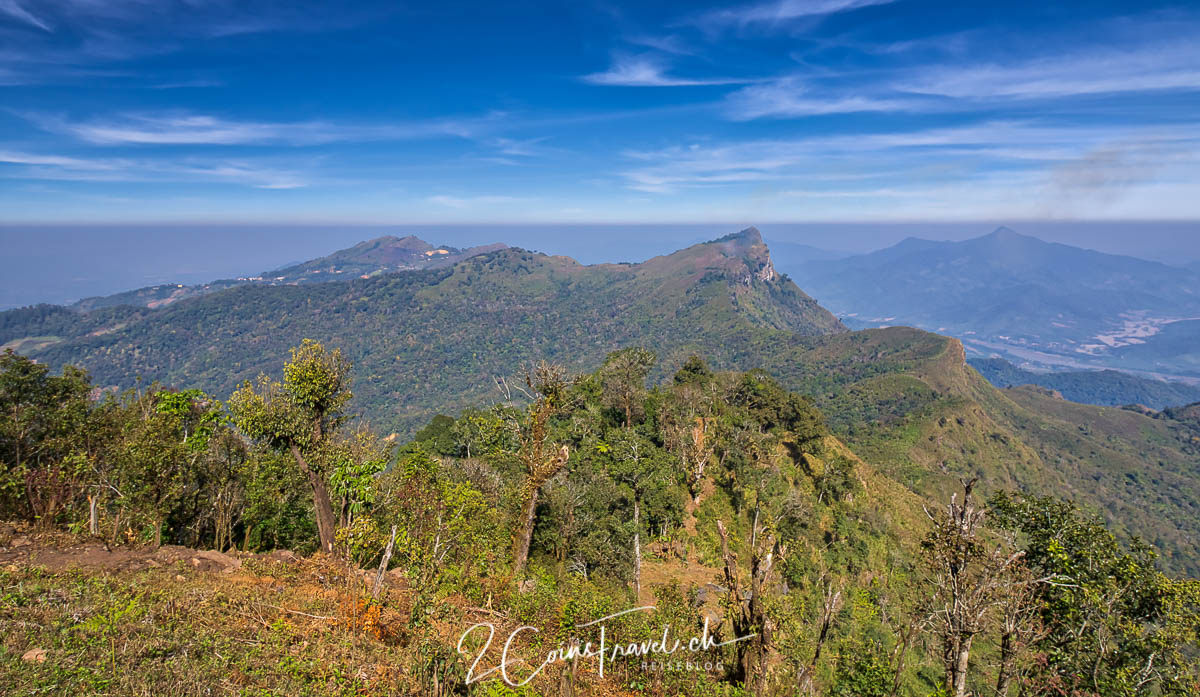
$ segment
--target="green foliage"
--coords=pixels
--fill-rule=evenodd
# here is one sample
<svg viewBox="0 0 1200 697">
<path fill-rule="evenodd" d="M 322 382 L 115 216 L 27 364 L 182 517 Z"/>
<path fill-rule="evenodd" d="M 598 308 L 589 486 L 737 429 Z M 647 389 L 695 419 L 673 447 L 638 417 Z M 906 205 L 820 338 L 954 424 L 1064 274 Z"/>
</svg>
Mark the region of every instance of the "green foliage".
<svg viewBox="0 0 1200 697">
<path fill-rule="evenodd" d="M 413 442 L 420 444 L 426 451 L 439 455 L 458 455 L 458 444 L 455 429 L 456 422 L 454 418 L 439 413 L 433 417 L 429 424 L 414 435 Z"/>
<path fill-rule="evenodd" d="M 470 483 L 456 478 L 435 459 L 423 451 L 417 450 L 402 455 L 395 467 L 375 480 L 371 516 L 382 533 L 395 525 L 397 532 L 393 560 L 416 581 L 424 602 L 437 592 L 443 579 L 461 582 L 477 574 L 482 575 L 492 571 L 507 538 L 497 525 L 498 514 L 481 492 Z"/>
<path fill-rule="evenodd" d="M 677 384 L 684 384 L 701 383 L 709 381 L 714 375 L 703 359 L 696 355 L 689 356 L 674 376 L 674 382 Z"/>
<path fill-rule="evenodd" d="M 991 500 L 995 525 L 1022 533 L 1027 561 L 1037 575 L 1051 579 L 1041 587 L 1042 618 L 1051 631 L 1041 645 L 1053 675 L 1053 684 L 1103 694 L 1144 694 L 1152 689 L 1166 695 L 1194 695 L 1199 677 L 1195 660 L 1200 644 L 1200 628 L 1195 581 L 1173 581 L 1155 569 L 1155 552 L 1136 540 L 1127 551 L 1101 523 L 1080 511 L 1074 504 L 1049 497 L 1026 497 L 1000 493 Z"/>
<path fill-rule="evenodd" d="M 334 499 L 341 502 L 340 515 L 343 524 L 363 513 L 375 500 L 375 477 L 385 470 L 391 458 L 392 449 L 388 443 L 381 441 L 366 428 L 360 428 L 354 432 L 328 445 L 326 451 L 321 454 L 325 461 L 323 469 L 329 472 L 330 492 Z"/>
<path fill-rule="evenodd" d="M 473 408 L 466 408 L 450 428 L 454 444 L 455 455 L 469 458 L 474 457 L 498 457 L 507 452 L 514 452 L 516 448 L 515 438 L 510 425 L 512 418 L 511 409 L 500 406 L 484 410 Z"/>
<path fill-rule="evenodd" d="M 894 670 L 883 648 L 876 642 L 851 643 L 843 647 L 837 661 L 834 681 L 828 693 L 830 697 L 890 697 L 893 693 Z"/>
<path fill-rule="evenodd" d="M 646 380 L 657 359 L 653 352 L 639 347 L 631 347 L 610 353 L 605 359 L 598 372 L 598 377 L 602 386 L 604 405 L 623 414 L 625 427 L 632 427 L 634 418 L 640 418 L 645 391 Z"/>
<path fill-rule="evenodd" d="M 65 368 L 61 376 L 51 375 L 47 367 L 7 350 L 0 354 L 0 515 L 29 517 L 52 524 L 78 494 L 90 452 L 86 444 L 91 385 L 86 373 L 71 367 Z"/>
<path fill-rule="evenodd" d="M 351 397 L 351 366 L 338 348 L 328 352 L 320 342 L 305 339 L 301 345 L 292 349 L 291 360 L 284 365 L 284 381 L 276 382 L 261 374 L 255 384 L 247 382 L 230 397 L 229 408 L 238 427 L 251 438 L 277 451 L 288 451 L 309 480 L 321 549 L 333 553 L 338 524 L 335 520 L 329 493 L 329 476 L 338 474 L 342 497 L 341 525 L 348 525 L 353 495 L 362 489 L 360 468 L 368 471 L 377 466 L 373 437 L 362 431 L 348 440 L 340 440 L 339 430 L 346 422 L 345 407 Z"/>
<path fill-rule="evenodd" d="M 245 486 L 245 508 L 242 514 L 244 521 L 244 546 L 251 550 L 262 551 L 277 549 L 288 549 L 306 553 L 316 550 L 316 524 L 307 480 L 287 455 L 266 451 L 259 451 L 248 462 Z"/>
<path fill-rule="evenodd" d="M 260 375 L 255 385 L 247 381 L 230 398 L 229 407 L 235 422 L 241 430 L 252 438 L 263 441 L 272 447 L 284 449 L 296 446 L 303 450 L 318 449 L 345 420 L 343 411 L 350 398 L 350 366 L 338 349 L 327 352 L 321 344 L 306 338 L 299 347 L 292 349 L 292 359 L 285 364 L 283 382 L 275 382 L 265 375 Z"/>
</svg>

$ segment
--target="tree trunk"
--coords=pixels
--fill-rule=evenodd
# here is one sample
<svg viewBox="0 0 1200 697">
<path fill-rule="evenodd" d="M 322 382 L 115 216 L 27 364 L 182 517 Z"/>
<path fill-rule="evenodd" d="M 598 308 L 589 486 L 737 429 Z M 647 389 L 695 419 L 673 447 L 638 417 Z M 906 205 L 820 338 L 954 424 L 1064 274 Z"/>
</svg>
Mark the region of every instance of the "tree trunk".
<svg viewBox="0 0 1200 697">
<path fill-rule="evenodd" d="M 641 588 L 640 581 L 641 576 L 642 556 L 640 541 L 640 508 L 638 498 L 635 494 L 634 501 L 634 516 L 633 520 L 635 528 L 634 544 L 635 560 L 635 575 L 634 580 L 635 588 L 635 592 L 640 601 Z"/>
<path fill-rule="evenodd" d="M 1010 686 L 1015 672 L 1014 660 L 1015 654 L 1012 634 L 1006 631 L 1002 634 L 1000 651 L 1001 657 L 996 689 L 997 697 L 1007 697 Z"/>
<path fill-rule="evenodd" d="M 972 637 L 968 635 L 960 638 L 954 668 L 954 678 L 953 693 L 955 697 L 965 697 L 966 693 L 966 687 L 967 673 L 969 662 L 969 657 L 972 641 Z"/>
<path fill-rule="evenodd" d="M 315 513 L 321 550 L 328 554 L 332 554 L 335 542 L 335 523 L 331 503 L 326 484 L 322 477 L 311 469 L 297 446 L 293 444 L 290 449 L 298 464 L 308 477 L 313 496 Z"/>
<path fill-rule="evenodd" d="M 89 494 L 88 498 L 89 506 L 89 533 L 93 536 L 99 536 L 98 517 L 98 498 Z"/>
<path fill-rule="evenodd" d="M 531 488 L 520 521 L 519 531 L 514 557 L 514 574 L 519 575 L 524 572 L 529 554 L 534 527 L 536 506 L 540 487 L 534 486 L 530 483 Z"/>
<path fill-rule="evenodd" d="M 391 533 L 389 541 L 385 549 L 374 584 L 372 592 L 372 598 L 377 599 L 383 587 L 388 565 L 392 556 L 395 541 L 397 533 L 397 526 L 393 525 L 391 529 Z"/>
</svg>

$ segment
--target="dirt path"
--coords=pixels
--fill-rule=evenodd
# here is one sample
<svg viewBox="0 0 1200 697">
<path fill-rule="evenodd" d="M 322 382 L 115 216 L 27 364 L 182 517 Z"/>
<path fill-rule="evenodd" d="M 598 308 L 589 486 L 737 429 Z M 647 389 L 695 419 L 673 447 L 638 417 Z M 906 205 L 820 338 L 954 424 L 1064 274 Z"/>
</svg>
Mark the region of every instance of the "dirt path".
<svg viewBox="0 0 1200 697">
<path fill-rule="evenodd" d="M 111 546 L 97 540 L 82 540 L 56 535 L 46 535 L 27 530 L 8 529 L 0 546 L 0 566 L 39 566 L 54 571 L 73 569 L 105 571 L 137 571 L 181 564 L 184 569 L 209 572 L 233 573 L 242 568 L 242 558 L 264 558 L 275 561 L 290 561 L 298 558 L 290 552 L 279 551 L 264 555 L 240 553 L 227 554 L 213 550 L 197 550 L 174 545 L 164 545 L 157 548 L 146 546 Z"/>
</svg>

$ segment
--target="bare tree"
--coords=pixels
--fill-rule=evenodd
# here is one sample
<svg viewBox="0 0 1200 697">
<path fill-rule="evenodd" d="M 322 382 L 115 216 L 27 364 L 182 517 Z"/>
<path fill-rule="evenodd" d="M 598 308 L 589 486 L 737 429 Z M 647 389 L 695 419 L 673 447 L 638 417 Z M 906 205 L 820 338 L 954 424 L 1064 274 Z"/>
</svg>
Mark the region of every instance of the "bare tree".
<svg viewBox="0 0 1200 697">
<path fill-rule="evenodd" d="M 1041 605 L 1039 601 L 1039 587 L 1045 583 L 1053 582 L 1055 579 L 1035 579 L 1027 565 L 1022 560 L 1010 568 L 1011 581 L 1007 592 L 1002 599 L 999 608 L 1000 652 L 996 689 L 997 697 L 1008 697 L 1013 685 L 1029 666 L 1023 664 L 1030 648 L 1046 636 L 1049 632 L 1041 619 Z"/>
<path fill-rule="evenodd" d="M 833 623 L 844 602 L 844 582 L 835 582 L 826 574 L 822 574 L 822 595 L 821 612 L 818 627 L 818 631 L 812 656 L 807 663 L 801 668 L 797 677 L 797 684 L 799 692 L 805 694 L 812 694 L 815 690 L 815 684 L 814 679 L 823 648 L 829 638 Z"/>
<path fill-rule="evenodd" d="M 695 416 L 693 420 L 685 422 L 669 427 L 666 434 L 667 446 L 681 459 L 685 472 L 687 485 L 692 496 L 692 505 L 699 505 L 705 469 L 713 454 L 713 445 L 710 431 L 713 426 L 713 419 L 699 416 Z"/>
<path fill-rule="evenodd" d="M 563 367 L 542 361 L 526 371 L 525 383 L 533 399 L 523 419 L 513 424 L 519 441 L 518 457 L 525 469 L 526 477 L 522 487 L 522 504 L 514 548 L 514 574 L 522 574 L 527 564 L 534 527 L 536 509 L 540 488 L 552 477 L 565 467 L 570 454 L 567 446 L 548 442 L 551 418 L 567 408 L 569 382 Z"/>
<path fill-rule="evenodd" d="M 940 638 L 947 693 L 956 697 L 965 697 L 971 648 L 976 636 L 993 625 L 996 614 L 1010 592 L 1017 584 L 1011 573 L 1021 560 L 1023 552 L 1010 550 L 1003 545 L 989 546 L 979 535 L 984 511 L 975 507 L 971 498 L 976 479 L 963 483 L 963 498 L 961 504 L 954 495 L 944 511 L 927 514 L 935 527 L 923 543 L 928 568 L 926 605 L 927 621 Z"/>
<path fill-rule="evenodd" d="M 767 614 L 765 601 L 767 580 L 777 560 L 787 551 L 777 547 L 773 536 L 763 539 L 763 532 L 756 513 L 750 544 L 751 558 L 748 589 L 743 587 L 737 557 L 729 548 L 727 531 L 722 521 L 717 522 L 730 608 L 731 622 L 737 641 L 734 677 L 741 680 L 747 692 L 755 696 L 765 694 L 767 683 L 767 670 L 774 639 L 774 624 Z"/>
</svg>

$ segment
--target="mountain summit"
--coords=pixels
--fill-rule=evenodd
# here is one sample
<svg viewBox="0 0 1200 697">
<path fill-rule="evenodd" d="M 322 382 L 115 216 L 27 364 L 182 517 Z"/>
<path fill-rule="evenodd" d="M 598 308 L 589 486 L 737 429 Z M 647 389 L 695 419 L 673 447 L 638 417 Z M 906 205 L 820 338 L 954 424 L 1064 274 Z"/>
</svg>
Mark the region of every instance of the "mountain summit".
<svg viewBox="0 0 1200 697">
<path fill-rule="evenodd" d="M 324 257 L 263 274 L 263 278 L 272 277 L 274 281 L 293 282 L 310 282 L 316 280 L 327 280 L 328 276 L 321 278 L 321 274 L 345 274 L 369 276 L 398 271 L 447 266 L 475 255 L 500 250 L 508 245 L 499 243 L 462 249 L 446 246 L 435 246 L 413 235 L 404 237 L 384 236 L 362 242 Z"/>
</svg>

